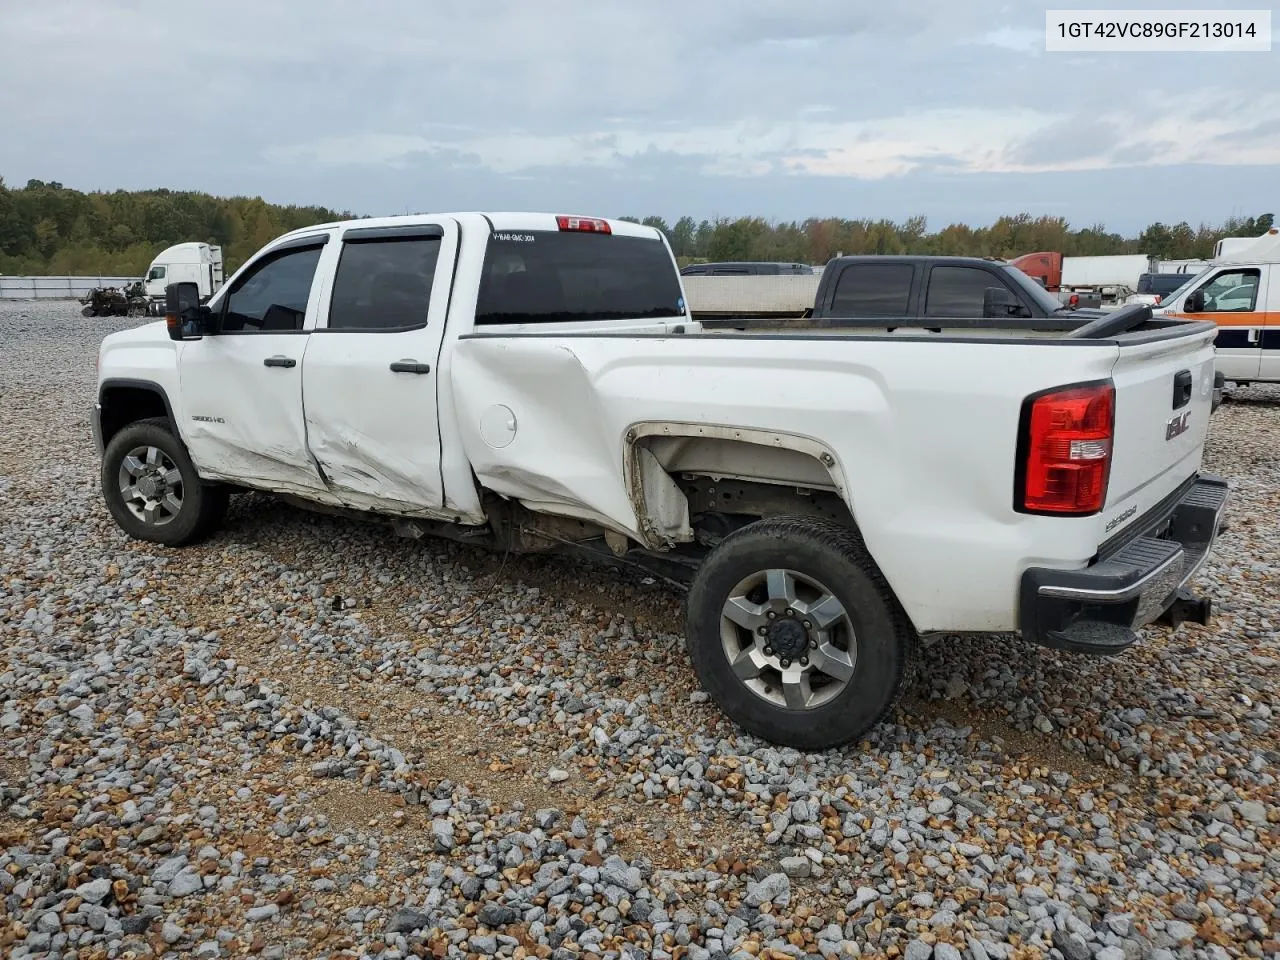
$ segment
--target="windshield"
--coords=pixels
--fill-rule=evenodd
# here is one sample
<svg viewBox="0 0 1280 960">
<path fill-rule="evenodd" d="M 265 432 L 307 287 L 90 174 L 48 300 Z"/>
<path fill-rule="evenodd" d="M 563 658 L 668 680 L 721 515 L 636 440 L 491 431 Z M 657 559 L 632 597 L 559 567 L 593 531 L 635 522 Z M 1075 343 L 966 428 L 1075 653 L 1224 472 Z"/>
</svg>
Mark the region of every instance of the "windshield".
<svg viewBox="0 0 1280 960">
<path fill-rule="evenodd" d="M 1167 300 L 1179 295 L 1185 289 L 1199 276 L 1195 274 L 1176 275 L 1183 281 L 1175 286 L 1170 283 L 1165 285 L 1172 287 L 1167 292 L 1158 289 L 1154 292 L 1161 294 L 1162 300 Z"/>
<path fill-rule="evenodd" d="M 1195 274 L 1187 274 L 1159 273 L 1153 274 L 1147 273 L 1140 277 L 1136 293 L 1142 294 L 1159 294 L 1162 298 L 1168 297 L 1183 287 L 1194 278 Z"/>
<path fill-rule="evenodd" d="M 1018 268 L 1010 266 L 1005 275 L 1019 285 L 1026 295 L 1046 313 L 1051 313 L 1063 309 L 1063 305 L 1051 294 L 1028 275 Z"/>
<path fill-rule="evenodd" d="M 1202 269 L 1198 273 L 1186 275 L 1186 281 L 1182 284 L 1176 290 L 1161 298 L 1161 307 L 1167 307 L 1175 298 L 1179 297 L 1188 292 L 1191 287 L 1213 272 L 1217 267 L 1210 266 Z"/>
</svg>

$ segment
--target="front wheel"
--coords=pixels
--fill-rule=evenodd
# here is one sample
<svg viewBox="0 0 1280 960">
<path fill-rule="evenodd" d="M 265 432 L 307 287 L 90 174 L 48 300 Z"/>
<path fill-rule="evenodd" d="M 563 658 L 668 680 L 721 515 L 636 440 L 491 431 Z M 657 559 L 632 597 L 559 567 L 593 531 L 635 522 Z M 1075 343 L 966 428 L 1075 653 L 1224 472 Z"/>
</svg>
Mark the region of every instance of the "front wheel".
<svg viewBox="0 0 1280 960">
<path fill-rule="evenodd" d="M 133 538 L 174 546 L 184 546 L 202 540 L 216 529 L 225 514 L 228 498 L 225 489 L 208 485 L 201 481 L 185 449 L 162 417 L 132 423 L 120 430 L 106 446 L 102 460 L 101 479 L 104 498 L 109 511 L 119 526 Z"/>
<path fill-rule="evenodd" d="M 821 750 L 843 745 L 862 735 L 882 719 L 914 676 L 917 642 L 914 630 L 855 532 L 835 522 L 797 518 L 772 518 L 752 523 L 728 536 L 710 552 L 695 576 L 686 603 L 686 635 L 693 666 L 704 688 L 732 720 L 749 732 L 778 744 L 805 750 Z"/>
</svg>

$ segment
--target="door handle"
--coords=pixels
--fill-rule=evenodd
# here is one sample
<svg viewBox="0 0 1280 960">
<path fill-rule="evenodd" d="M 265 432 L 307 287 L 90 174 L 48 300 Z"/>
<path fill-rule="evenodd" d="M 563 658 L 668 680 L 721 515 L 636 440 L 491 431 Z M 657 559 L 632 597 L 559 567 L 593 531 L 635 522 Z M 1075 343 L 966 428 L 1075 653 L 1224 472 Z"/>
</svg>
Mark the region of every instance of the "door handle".
<svg viewBox="0 0 1280 960">
<path fill-rule="evenodd" d="M 1193 380 L 1189 370 L 1178 371 L 1174 378 L 1173 391 L 1172 409 L 1177 410 L 1184 406 L 1190 401 L 1193 390 Z"/>
<path fill-rule="evenodd" d="M 1251 344 L 1260 343 L 1260 331 L 1256 328 L 1249 328 L 1247 336 L 1247 343 Z"/>
<path fill-rule="evenodd" d="M 295 359 L 277 355 L 271 357 L 265 358 L 263 362 L 265 366 L 272 367 L 278 367 L 291 368 L 295 366 L 297 361 Z"/>
<path fill-rule="evenodd" d="M 429 364 L 421 363 L 411 359 L 402 359 L 402 360 L 390 363 L 390 370 L 393 372 L 398 372 L 418 374 L 429 374 L 431 369 Z"/>
</svg>

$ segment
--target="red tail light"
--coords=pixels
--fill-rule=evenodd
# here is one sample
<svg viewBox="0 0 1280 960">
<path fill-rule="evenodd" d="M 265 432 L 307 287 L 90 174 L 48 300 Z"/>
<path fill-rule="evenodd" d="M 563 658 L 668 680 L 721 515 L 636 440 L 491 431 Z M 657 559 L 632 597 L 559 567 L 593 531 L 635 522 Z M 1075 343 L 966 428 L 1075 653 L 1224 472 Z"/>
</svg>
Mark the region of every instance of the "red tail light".
<svg viewBox="0 0 1280 960">
<path fill-rule="evenodd" d="M 1079 298 L 1078 294 L 1071 294 L 1068 299 L 1068 303 L 1070 307 L 1074 308 L 1078 306 L 1079 302 Z"/>
<path fill-rule="evenodd" d="M 589 232 L 611 234 L 610 224 L 605 219 L 571 216 L 557 216 L 557 223 L 560 231 Z"/>
<path fill-rule="evenodd" d="M 1101 510 L 1105 502 L 1112 453 L 1115 391 L 1113 382 L 1106 381 L 1059 389 L 1030 397 L 1024 405 L 1019 440 L 1019 459 L 1015 507 L 1019 512 L 1058 515 L 1091 515 Z"/>
</svg>

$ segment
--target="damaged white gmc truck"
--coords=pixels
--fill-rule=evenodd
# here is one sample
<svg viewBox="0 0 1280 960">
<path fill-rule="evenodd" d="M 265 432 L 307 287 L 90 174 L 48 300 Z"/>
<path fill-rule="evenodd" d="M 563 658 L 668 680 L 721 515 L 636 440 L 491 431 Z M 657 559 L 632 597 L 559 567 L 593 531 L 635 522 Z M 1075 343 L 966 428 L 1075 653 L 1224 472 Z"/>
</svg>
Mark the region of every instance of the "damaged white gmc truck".
<svg viewBox="0 0 1280 960">
<path fill-rule="evenodd" d="M 1185 589 L 1219 533 L 1227 484 L 1199 471 L 1212 401 L 1214 324 L 1153 317 L 1145 305 L 1094 318 L 989 319 L 1009 297 L 965 275 L 911 278 L 956 294 L 924 318 L 897 318 L 860 298 L 857 277 L 844 292 L 848 319 L 824 319 L 804 328 L 745 322 L 737 329 L 705 330 L 689 317 L 675 260 L 661 233 L 630 222 L 551 214 L 463 214 L 355 220 L 300 229 L 269 243 L 204 305 L 190 284 L 169 287 L 167 320 L 105 337 L 93 414 L 106 507 L 128 535 L 176 547 L 214 531 L 233 491 L 254 488 L 319 508 L 389 518 L 401 533 L 442 535 L 503 550 L 539 551 L 582 545 L 687 571 L 687 645 L 700 682 L 727 714 L 752 734 L 806 750 L 848 743 L 881 719 L 912 676 L 919 634 L 1017 631 L 1030 641 L 1081 653 L 1116 654 L 1149 622 L 1207 621 L 1210 606 Z M 906 270 L 964 270 L 941 259 Z"/>
</svg>

